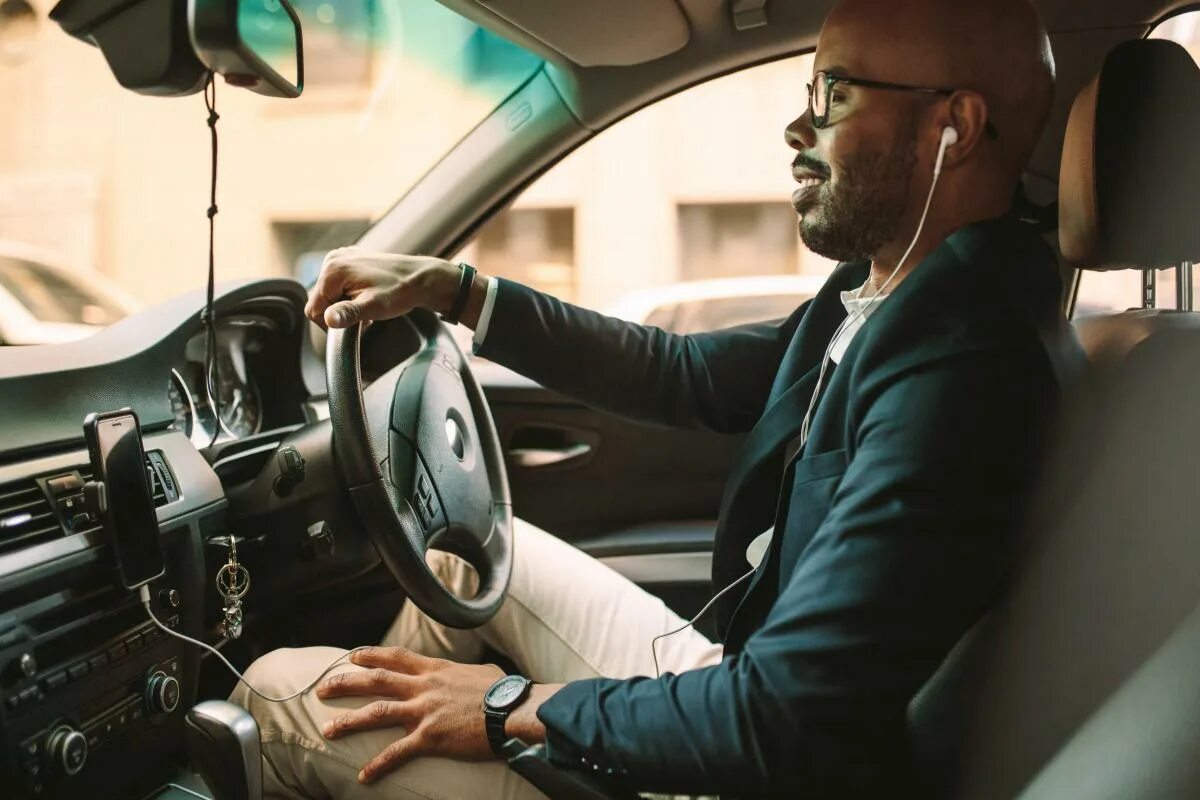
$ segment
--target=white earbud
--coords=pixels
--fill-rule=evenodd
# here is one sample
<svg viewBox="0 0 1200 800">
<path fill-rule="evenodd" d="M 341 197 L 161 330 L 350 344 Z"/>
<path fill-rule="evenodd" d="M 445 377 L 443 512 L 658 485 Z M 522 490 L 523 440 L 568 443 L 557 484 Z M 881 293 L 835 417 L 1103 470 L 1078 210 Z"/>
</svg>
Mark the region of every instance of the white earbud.
<svg viewBox="0 0 1200 800">
<path fill-rule="evenodd" d="M 943 131 L 934 170 L 935 177 L 940 175 L 946 150 L 950 146 L 957 143 L 959 138 L 957 130 L 954 127 L 948 126 L 943 129 Z"/>
</svg>

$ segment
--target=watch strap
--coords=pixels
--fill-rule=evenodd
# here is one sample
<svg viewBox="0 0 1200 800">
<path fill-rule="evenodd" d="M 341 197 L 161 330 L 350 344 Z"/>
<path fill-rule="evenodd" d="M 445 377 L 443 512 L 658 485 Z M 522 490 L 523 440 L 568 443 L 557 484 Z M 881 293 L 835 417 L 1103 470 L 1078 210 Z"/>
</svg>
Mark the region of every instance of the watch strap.
<svg viewBox="0 0 1200 800">
<path fill-rule="evenodd" d="M 455 299 L 448 313 L 443 317 L 444 321 L 450 324 L 457 324 L 467 304 L 477 270 L 467 263 L 459 263 L 461 268 L 459 285 Z"/>
<path fill-rule="evenodd" d="M 494 754 L 500 757 L 504 757 L 503 747 L 508 738 L 505 733 L 505 725 L 509 712 L 490 709 L 485 709 L 485 728 L 489 744 Z"/>
</svg>

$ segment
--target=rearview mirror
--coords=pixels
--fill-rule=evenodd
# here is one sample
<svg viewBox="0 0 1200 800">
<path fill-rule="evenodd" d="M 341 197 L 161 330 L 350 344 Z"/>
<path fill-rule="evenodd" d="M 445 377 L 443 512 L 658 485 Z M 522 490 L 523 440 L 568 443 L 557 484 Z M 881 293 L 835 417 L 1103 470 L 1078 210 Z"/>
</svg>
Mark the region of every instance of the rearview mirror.
<svg viewBox="0 0 1200 800">
<path fill-rule="evenodd" d="M 212 71 L 225 77 L 227 83 L 269 96 L 294 98 L 300 96 L 303 86 L 303 52 L 300 20 L 288 0 L 188 0 L 188 19 L 191 42 L 200 61 Z"/>
</svg>

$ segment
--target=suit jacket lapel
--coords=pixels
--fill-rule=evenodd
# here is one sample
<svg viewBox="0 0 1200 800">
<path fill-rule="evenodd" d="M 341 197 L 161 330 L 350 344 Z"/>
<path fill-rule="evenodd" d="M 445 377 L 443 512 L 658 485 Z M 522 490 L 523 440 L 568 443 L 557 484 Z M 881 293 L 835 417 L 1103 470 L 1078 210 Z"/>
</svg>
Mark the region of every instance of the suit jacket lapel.
<svg viewBox="0 0 1200 800">
<path fill-rule="evenodd" d="M 744 559 L 740 555 L 753 537 L 772 524 L 783 467 L 783 447 L 798 433 L 818 375 L 820 364 L 831 337 L 846 314 L 840 299 L 840 291 L 856 288 L 867 278 L 868 263 L 841 264 L 814 299 L 787 348 L 763 414 L 743 445 L 740 456 L 730 475 L 720 511 L 721 527 L 717 535 L 714 556 L 714 583 L 723 585 L 738 575 L 725 575 L 741 569 Z"/>
<path fill-rule="evenodd" d="M 768 400 L 768 409 L 785 392 L 822 360 L 831 337 L 846 315 L 840 296 L 840 292 L 857 288 L 865 281 L 869 270 L 869 265 L 865 262 L 840 264 L 813 300 L 812 305 L 799 326 L 783 358 Z"/>
</svg>

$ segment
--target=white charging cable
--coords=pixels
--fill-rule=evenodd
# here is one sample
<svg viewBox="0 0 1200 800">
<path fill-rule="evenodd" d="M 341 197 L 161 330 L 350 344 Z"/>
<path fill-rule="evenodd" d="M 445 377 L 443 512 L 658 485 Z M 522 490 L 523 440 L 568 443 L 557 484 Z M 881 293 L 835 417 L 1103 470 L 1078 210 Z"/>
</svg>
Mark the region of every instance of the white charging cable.
<svg viewBox="0 0 1200 800">
<path fill-rule="evenodd" d="M 320 674 L 307 685 L 294 693 L 282 698 L 276 698 L 265 695 L 250 684 L 240 672 L 214 647 L 180 633 L 163 624 L 155 615 L 151 607 L 151 599 L 148 585 L 143 585 L 139 590 L 139 599 L 153 623 L 164 632 L 176 638 L 201 648 L 216 656 L 253 694 L 266 701 L 276 703 L 287 702 L 300 696 L 312 689 L 334 667 L 354 653 L 368 648 L 365 646 L 360 646 L 342 654 L 322 670 Z"/>
</svg>

